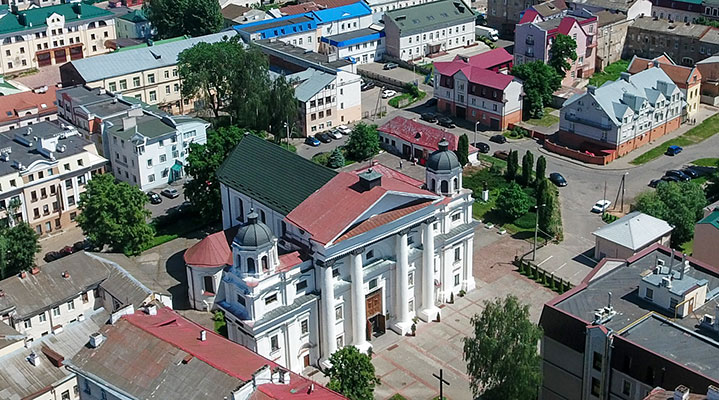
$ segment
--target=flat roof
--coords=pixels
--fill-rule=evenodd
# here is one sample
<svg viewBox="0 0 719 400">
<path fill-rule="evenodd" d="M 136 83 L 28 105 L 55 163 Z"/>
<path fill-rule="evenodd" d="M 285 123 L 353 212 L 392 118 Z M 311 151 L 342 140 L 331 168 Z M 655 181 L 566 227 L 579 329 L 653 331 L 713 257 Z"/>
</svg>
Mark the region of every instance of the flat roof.
<svg viewBox="0 0 719 400">
<path fill-rule="evenodd" d="M 661 32 L 668 35 L 685 36 L 699 38 L 708 30 L 712 28 L 708 26 L 695 24 L 676 22 L 671 23 L 667 20 L 658 19 L 656 20 L 648 16 L 640 17 L 634 19 L 634 23 L 630 27 L 630 29 L 637 29 Z"/>
<path fill-rule="evenodd" d="M 278 57 L 296 65 L 307 68 L 312 67 L 323 70 L 327 72 L 334 72 L 338 69 L 352 64 L 349 60 L 341 59 L 333 61 L 329 61 L 327 56 L 290 44 L 277 40 L 273 41 L 267 40 L 260 40 L 255 42 L 265 54 Z"/>
<path fill-rule="evenodd" d="M 322 36 L 321 41 L 338 47 L 342 47 L 379 39 L 385 36 L 384 30 L 378 30 L 370 28 L 364 28 L 357 30 L 343 33 L 331 36 L 323 37 Z"/>
</svg>

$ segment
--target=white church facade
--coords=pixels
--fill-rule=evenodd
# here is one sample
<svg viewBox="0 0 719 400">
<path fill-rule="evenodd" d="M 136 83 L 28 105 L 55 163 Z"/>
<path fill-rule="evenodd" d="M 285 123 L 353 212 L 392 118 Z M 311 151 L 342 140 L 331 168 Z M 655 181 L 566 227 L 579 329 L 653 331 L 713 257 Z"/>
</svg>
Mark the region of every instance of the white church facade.
<svg viewBox="0 0 719 400">
<path fill-rule="evenodd" d="M 246 135 L 218 172 L 222 193 L 224 231 L 209 236 L 185 252 L 191 304 L 194 308 L 224 311 L 229 338 L 296 372 L 310 365 L 324 367 L 329 356 L 337 349 L 350 344 L 366 352 L 375 337 L 390 329 L 400 334 L 409 334 L 417 321 L 437 321 L 440 316 L 440 305 L 476 287 L 472 271 L 473 239 L 476 222 L 472 220 L 472 192 L 462 188 L 462 167 L 444 139 L 427 161 L 426 182 L 421 182 L 380 165 L 357 172 L 334 172 L 261 139 Z"/>
</svg>

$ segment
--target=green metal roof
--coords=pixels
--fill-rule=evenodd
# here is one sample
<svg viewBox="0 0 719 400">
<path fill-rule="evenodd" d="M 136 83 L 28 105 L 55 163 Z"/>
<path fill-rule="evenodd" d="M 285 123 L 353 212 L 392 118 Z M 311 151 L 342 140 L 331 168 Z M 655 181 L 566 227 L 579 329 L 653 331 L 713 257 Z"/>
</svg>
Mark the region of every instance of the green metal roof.
<svg viewBox="0 0 719 400">
<path fill-rule="evenodd" d="M 164 40 L 152 41 L 152 46 L 156 46 L 168 43 L 185 40 L 191 37 L 188 35 L 165 39 Z M 136 49 L 149 47 L 149 43 L 143 43 L 135 45 L 119 48 L 114 52 L 119 52 Z"/>
<path fill-rule="evenodd" d="M 222 164 L 217 173 L 220 182 L 254 199 L 284 215 L 288 214 L 314 192 L 323 186 L 336 175 L 335 171 L 317 164 L 268 141 L 253 135 L 246 135 Z"/>
<path fill-rule="evenodd" d="M 476 13 L 461 0 L 441 0 L 385 12 L 385 16 L 393 21 L 399 28 L 401 35 L 407 35 L 421 33 L 452 26 L 476 20 Z"/>
<path fill-rule="evenodd" d="M 698 222 L 698 224 L 710 224 L 714 227 L 718 229 L 719 229 L 719 209 L 715 209 L 714 211 Z"/>
<path fill-rule="evenodd" d="M 148 21 L 148 20 L 144 12 L 140 9 L 141 10 L 135 10 L 124 15 L 118 18 L 120 18 L 120 19 L 135 23 L 140 22 L 144 22 Z"/>
<path fill-rule="evenodd" d="M 85 20 L 100 17 L 113 17 L 113 13 L 88 4 L 78 3 L 72 4 L 62 4 L 51 6 L 27 9 L 13 13 L 9 13 L 0 18 L 0 34 L 4 34 L 26 30 L 46 27 L 46 21 L 49 16 L 55 13 L 64 16 L 66 24 L 74 21 Z"/>
<path fill-rule="evenodd" d="M 108 130 L 108 133 L 126 140 L 130 140 L 136 133 L 138 133 L 148 138 L 154 138 L 177 131 L 175 128 L 166 123 L 161 118 L 145 115 L 141 117 L 137 117 L 136 124 L 137 125 L 124 131 L 121 118 L 111 121 L 116 124 Z"/>
</svg>

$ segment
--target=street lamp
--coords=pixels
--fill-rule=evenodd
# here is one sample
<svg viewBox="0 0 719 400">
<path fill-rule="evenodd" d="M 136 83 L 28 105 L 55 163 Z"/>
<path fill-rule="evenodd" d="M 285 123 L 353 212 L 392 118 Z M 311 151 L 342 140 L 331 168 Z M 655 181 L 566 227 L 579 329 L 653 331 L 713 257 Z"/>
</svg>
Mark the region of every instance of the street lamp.
<svg viewBox="0 0 719 400">
<path fill-rule="evenodd" d="M 290 141 L 289 124 L 286 122 L 283 123 L 283 124 L 286 129 L 287 135 L 287 140 L 288 148 L 289 150 Z"/>
<path fill-rule="evenodd" d="M 481 121 L 477 121 L 475 122 L 474 131 L 474 142 L 473 144 L 476 148 L 477 144 L 477 136 L 478 126 L 480 122 Z"/>
<path fill-rule="evenodd" d="M 547 204 L 543 204 L 539 205 L 533 206 L 536 211 L 535 226 L 534 239 L 532 255 L 532 261 L 535 261 L 536 255 L 536 251 L 538 235 L 538 225 L 539 207 L 545 207 L 546 205 Z"/>
</svg>

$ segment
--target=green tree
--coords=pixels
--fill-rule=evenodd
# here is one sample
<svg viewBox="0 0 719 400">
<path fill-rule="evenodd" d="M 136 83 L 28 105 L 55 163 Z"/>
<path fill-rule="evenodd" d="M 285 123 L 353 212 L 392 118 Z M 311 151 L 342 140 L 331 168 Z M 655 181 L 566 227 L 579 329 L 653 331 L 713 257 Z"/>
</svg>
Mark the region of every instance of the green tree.
<svg viewBox="0 0 719 400">
<path fill-rule="evenodd" d="M 507 163 L 506 177 L 508 181 L 515 181 L 519 173 L 518 151 L 514 150 L 510 151 L 508 156 Z"/>
<path fill-rule="evenodd" d="M 707 202 L 702 187 L 694 182 L 671 183 L 667 182 L 660 182 L 655 191 L 644 192 L 637 197 L 635 208 L 642 212 L 664 220 L 674 227 L 672 234 L 672 246 L 676 248 L 693 237 L 695 223 L 703 216 L 702 211 Z"/>
<path fill-rule="evenodd" d="M 297 119 L 298 107 L 295 97 L 293 85 L 284 76 L 280 75 L 272 81 L 267 92 L 265 106 L 267 120 L 268 130 L 273 136 L 276 143 L 280 143 L 282 139 L 292 135 L 293 128 Z"/>
<path fill-rule="evenodd" d="M 498 210 L 510 220 L 513 220 L 527 213 L 531 205 L 531 199 L 518 184 L 514 182 L 510 182 L 510 184 L 502 188 L 497 195 L 496 208 Z"/>
<path fill-rule="evenodd" d="M 239 52 L 239 56 L 228 69 L 233 68 L 226 72 L 232 76 L 231 92 L 229 96 L 229 112 L 235 124 L 257 130 L 269 130 L 269 123 L 271 119 L 267 102 L 269 97 L 268 92 L 271 87 L 271 81 L 269 75 L 269 60 L 256 45 L 250 45 L 248 49 Z M 295 103 L 294 96 L 285 100 Z"/>
<path fill-rule="evenodd" d="M 102 174 L 96 176 L 87 183 L 85 192 L 80 195 L 79 208 L 81 212 L 77 217 L 77 223 L 94 246 L 101 248 L 107 245 L 114 251 L 121 251 L 127 254 L 137 254 L 143 246 L 151 240 L 154 234 L 154 230 L 147 222 L 151 212 L 145 208 L 145 204 L 148 200 L 146 194 L 136 187 L 124 182 L 116 183 L 114 177 L 110 174 Z"/>
<path fill-rule="evenodd" d="M 517 297 L 510 295 L 503 299 L 497 299 L 492 302 L 485 301 L 485 308 L 481 315 L 474 315 L 470 321 L 474 331 L 474 336 L 464 338 L 464 359 L 467 363 L 467 371 L 470 378 L 470 386 L 474 396 L 487 400 L 502 400 L 506 399 L 523 400 L 536 399 L 542 379 L 541 358 L 537 350 L 538 343 L 543 334 L 542 329 L 529 320 L 529 305 L 521 304 Z"/>
<path fill-rule="evenodd" d="M 527 187 L 532 183 L 532 175 L 534 163 L 534 156 L 528 149 L 523 157 L 522 162 L 522 184 Z"/>
<path fill-rule="evenodd" d="M 244 136 L 244 132 L 235 126 L 208 131 L 206 144 L 191 143 L 186 159 L 185 172 L 193 179 L 188 179 L 184 184 L 184 194 L 191 204 L 203 217 L 210 221 L 219 220 L 221 208 L 220 186 L 215 174 L 217 170 L 230 152 L 234 149 Z"/>
<path fill-rule="evenodd" d="M 143 2 L 143 9 L 148 19 L 157 31 L 157 39 L 166 39 L 185 35 L 198 36 L 219 32 L 223 25 L 223 19 L 218 2 L 213 0 L 151 0 Z"/>
<path fill-rule="evenodd" d="M 538 226 L 541 231 L 552 236 L 558 235 L 561 221 L 558 221 L 555 213 L 557 205 L 557 198 L 554 189 L 551 185 L 550 181 L 546 178 L 537 178 L 537 191 L 536 198 L 538 207 L 536 211 L 538 214 Z"/>
<path fill-rule="evenodd" d="M 468 160 L 469 153 L 469 140 L 466 134 L 462 134 L 458 140 L 457 150 L 455 152 L 461 165 L 463 166 L 469 163 L 469 158 Z"/>
<path fill-rule="evenodd" d="M 324 374 L 331 379 L 327 386 L 331 389 L 337 391 L 351 400 L 372 400 L 375 385 L 379 384 L 379 380 L 375 375 L 375 370 L 373 365 L 369 356 L 360 352 L 355 346 L 348 346 L 340 349 L 333 353 L 329 360 L 332 366 Z"/>
<path fill-rule="evenodd" d="M 343 167 L 345 164 L 345 158 L 342 152 L 339 148 L 335 148 L 330 155 L 329 159 L 328 160 L 327 166 L 334 169 Z"/>
<path fill-rule="evenodd" d="M 536 186 L 538 187 L 541 182 L 540 178 L 546 178 L 546 160 L 544 156 L 542 155 L 537 159 L 536 166 L 536 171 L 535 175 L 536 179 Z"/>
<path fill-rule="evenodd" d="M 378 153 L 380 149 L 379 144 L 379 137 L 376 125 L 368 125 L 360 121 L 355 127 L 351 134 L 345 148 L 347 157 L 352 160 L 361 161 L 371 158 Z"/>
<path fill-rule="evenodd" d="M 420 91 L 417 85 L 416 85 L 412 83 L 406 83 L 404 87 L 406 92 L 412 96 L 412 97 L 417 98 L 420 96 Z"/>
<path fill-rule="evenodd" d="M 571 66 L 568 60 L 576 61 L 577 57 L 576 50 L 577 46 L 576 41 L 570 36 L 562 34 L 557 34 L 550 50 L 550 58 L 548 64 L 562 77 L 566 76 L 566 72 L 570 69 Z"/>
<path fill-rule="evenodd" d="M 711 202 L 716 201 L 719 197 L 719 163 L 718 163 L 715 170 L 711 175 L 708 180 L 705 189 L 706 198 Z"/>
<path fill-rule="evenodd" d="M 7 227 L 0 229 L 0 279 L 4 279 L 23 271 L 29 270 L 35 266 L 35 254 L 40 251 L 40 247 L 38 243 L 38 235 L 32 227 L 27 223 L 23 222 L 11 227 Z"/>
<path fill-rule="evenodd" d="M 553 68 L 541 61 L 527 63 L 512 67 L 512 75 L 523 81 L 523 89 L 526 95 L 526 99 L 530 116 L 534 118 L 541 118 L 544 113 L 544 106 L 552 103 L 552 94 L 561 87 L 561 81 L 563 77 L 558 74 Z"/>
<path fill-rule="evenodd" d="M 185 34 L 195 37 L 206 35 L 219 32 L 223 27 L 224 19 L 221 13 L 221 9 L 218 1 L 214 0 L 191 0 L 187 2 L 183 13 Z"/>
</svg>

